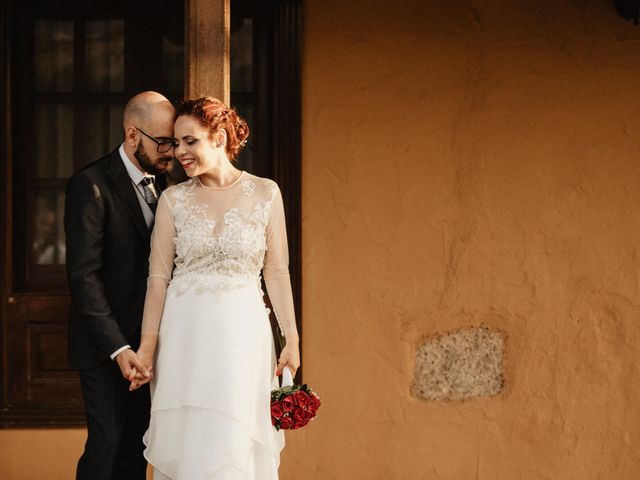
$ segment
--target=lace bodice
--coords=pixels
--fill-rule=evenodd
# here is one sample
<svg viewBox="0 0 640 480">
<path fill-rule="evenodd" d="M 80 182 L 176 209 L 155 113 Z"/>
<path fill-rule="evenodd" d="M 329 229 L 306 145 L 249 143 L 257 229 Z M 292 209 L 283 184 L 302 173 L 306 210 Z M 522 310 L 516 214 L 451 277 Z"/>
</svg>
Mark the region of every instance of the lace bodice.
<svg viewBox="0 0 640 480">
<path fill-rule="evenodd" d="M 157 333 L 166 295 L 181 295 L 191 289 L 197 294 L 209 294 L 246 285 L 251 281 L 259 284 L 261 271 L 280 326 L 295 323 L 288 267 L 288 252 L 283 204 L 281 194 L 275 182 L 243 172 L 233 184 L 220 188 L 205 187 L 197 177 L 164 190 L 159 200 L 152 236 L 148 287 L 142 329 L 143 334 Z"/>
<path fill-rule="evenodd" d="M 168 200 L 173 204 L 172 208 L 176 230 L 175 243 L 175 266 L 171 286 L 191 273 L 200 274 L 217 274 L 222 281 L 257 278 L 262 270 L 265 253 L 267 248 L 265 231 L 269 218 L 269 214 L 277 189 L 274 182 L 267 180 L 258 180 L 258 185 L 255 180 L 248 179 L 240 182 L 240 189 L 233 189 L 231 196 L 236 206 L 229 205 L 221 211 L 216 211 L 217 204 L 209 205 L 204 201 L 207 192 L 197 180 L 190 180 L 172 191 L 168 190 Z M 221 192 L 209 193 L 210 196 L 221 196 Z M 210 284 L 205 287 L 216 288 L 216 284 Z M 202 191 L 205 195 L 198 195 Z"/>
</svg>

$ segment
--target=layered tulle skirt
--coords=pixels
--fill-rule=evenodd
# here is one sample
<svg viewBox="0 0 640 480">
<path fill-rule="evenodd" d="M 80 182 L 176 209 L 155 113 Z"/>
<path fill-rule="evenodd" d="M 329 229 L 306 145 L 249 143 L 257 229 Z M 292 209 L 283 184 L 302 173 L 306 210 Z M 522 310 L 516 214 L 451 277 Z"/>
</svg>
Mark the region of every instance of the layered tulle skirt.
<svg viewBox="0 0 640 480">
<path fill-rule="evenodd" d="M 155 369 L 156 376 L 151 385 L 152 403 L 150 426 L 144 437 L 145 456 L 162 478 L 177 480 L 273 480 L 278 478 L 279 455 L 284 445 L 284 433 L 275 431 L 271 424 L 270 407 L 270 390 L 277 386 L 274 345 L 267 313 L 258 282 L 241 287 L 207 291 L 195 289 L 167 297 L 161 324 Z"/>
</svg>

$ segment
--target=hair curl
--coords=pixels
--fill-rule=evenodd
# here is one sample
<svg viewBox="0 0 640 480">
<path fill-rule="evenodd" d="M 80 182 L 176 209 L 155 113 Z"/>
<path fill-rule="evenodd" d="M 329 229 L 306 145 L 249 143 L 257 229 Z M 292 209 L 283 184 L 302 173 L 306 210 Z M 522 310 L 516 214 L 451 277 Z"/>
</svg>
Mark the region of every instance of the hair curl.
<svg viewBox="0 0 640 480">
<path fill-rule="evenodd" d="M 249 133 L 249 128 L 245 120 L 232 108 L 228 106 L 218 99 L 211 97 L 203 97 L 195 99 L 184 100 L 177 106 L 175 117 L 176 119 L 182 116 L 193 116 L 197 118 L 204 127 L 208 128 L 210 135 L 210 139 L 220 129 L 225 129 L 227 136 L 227 141 L 225 149 L 228 156 L 231 161 L 235 160 L 246 144 Z"/>
</svg>

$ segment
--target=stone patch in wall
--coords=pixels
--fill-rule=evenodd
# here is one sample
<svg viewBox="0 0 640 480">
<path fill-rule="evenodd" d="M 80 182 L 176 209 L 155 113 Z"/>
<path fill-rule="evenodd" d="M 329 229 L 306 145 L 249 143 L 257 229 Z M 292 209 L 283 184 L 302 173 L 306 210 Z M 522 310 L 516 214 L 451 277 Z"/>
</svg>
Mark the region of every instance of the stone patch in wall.
<svg viewBox="0 0 640 480">
<path fill-rule="evenodd" d="M 415 377 L 412 389 L 413 395 L 426 401 L 451 400 L 461 400 L 481 396 L 492 396 L 500 393 L 503 387 L 504 340 L 505 336 L 504 332 L 483 326 L 472 326 L 427 339 L 417 348 Z"/>
</svg>

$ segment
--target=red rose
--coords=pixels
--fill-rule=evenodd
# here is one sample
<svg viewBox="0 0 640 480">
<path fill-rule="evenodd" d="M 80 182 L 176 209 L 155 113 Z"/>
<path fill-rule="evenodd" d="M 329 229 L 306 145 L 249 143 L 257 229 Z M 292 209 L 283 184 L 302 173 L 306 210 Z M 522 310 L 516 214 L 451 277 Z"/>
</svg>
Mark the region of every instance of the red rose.
<svg viewBox="0 0 640 480">
<path fill-rule="evenodd" d="M 309 402 L 309 398 L 307 394 L 303 391 L 302 392 L 301 390 L 296 392 L 292 395 L 294 404 L 303 408 L 307 406 Z"/>
<path fill-rule="evenodd" d="M 284 411 L 285 412 L 289 412 L 293 411 L 294 407 L 294 403 L 291 397 L 292 396 L 287 396 L 280 401 L 280 402 Z"/>
<path fill-rule="evenodd" d="M 300 428 L 301 428 L 307 425 L 309 421 L 308 419 L 303 420 L 305 421 L 293 423 L 295 424 L 294 425 L 291 429 L 294 430 Z"/>
<path fill-rule="evenodd" d="M 309 405 L 307 405 L 307 410 L 315 415 L 315 414 L 320 406 L 320 399 L 313 394 L 309 395 Z"/>
<path fill-rule="evenodd" d="M 316 395 L 312 393 L 309 397 L 310 410 L 314 411 L 315 412 L 319 408 L 321 404 L 320 400 L 317 395 Z"/>
<path fill-rule="evenodd" d="M 283 429 L 290 429 L 292 428 L 294 423 L 290 416 L 284 416 L 280 421 L 280 428 Z"/>
<path fill-rule="evenodd" d="M 307 413 L 300 407 L 296 407 L 294 411 L 293 412 L 293 417 L 296 424 L 304 423 L 307 419 Z"/>
<path fill-rule="evenodd" d="M 271 416 L 277 419 L 281 418 L 284 413 L 284 411 L 283 407 L 281 403 L 277 401 L 276 401 L 272 403 L 271 408 Z"/>
</svg>

